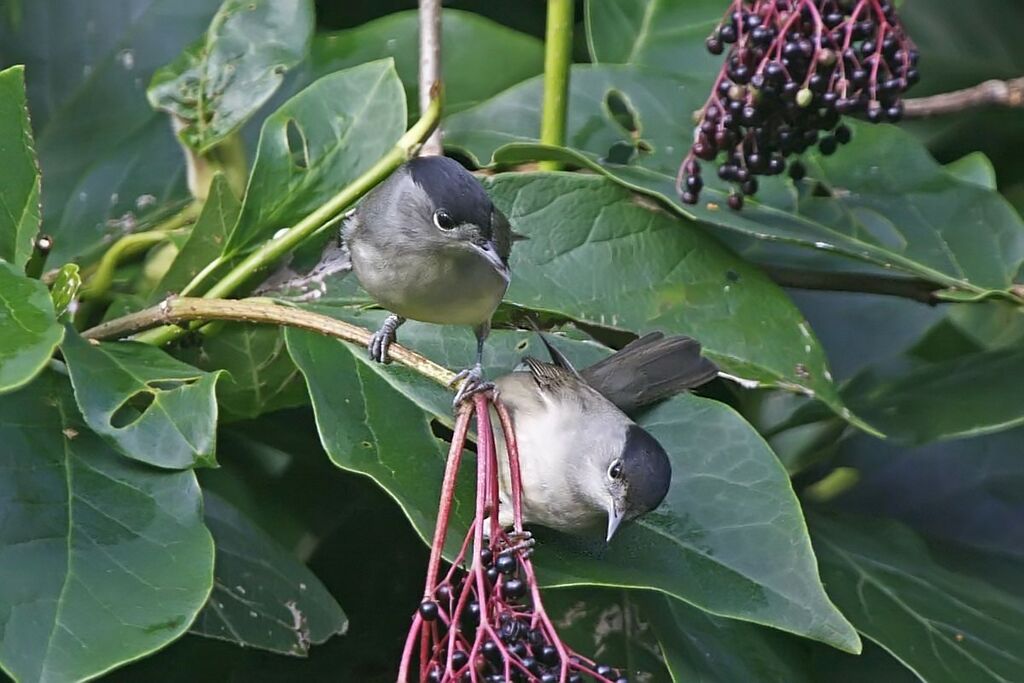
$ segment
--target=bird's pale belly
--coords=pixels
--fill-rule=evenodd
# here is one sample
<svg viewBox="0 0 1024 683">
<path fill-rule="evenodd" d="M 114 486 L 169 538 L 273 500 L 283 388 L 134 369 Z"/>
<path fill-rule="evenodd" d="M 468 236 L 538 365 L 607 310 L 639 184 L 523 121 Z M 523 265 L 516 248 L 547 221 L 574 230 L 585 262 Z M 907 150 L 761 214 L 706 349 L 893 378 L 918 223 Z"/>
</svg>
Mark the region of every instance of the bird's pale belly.
<svg viewBox="0 0 1024 683">
<path fill-rule="evenodd" d="M 437 260 L 427 266 L 418 254 L 408 259 L 398 259 L 381 267 L 369 261 L 373 257 L 355 248 L 353 252 L 353 267 L 362 286 L 382 307 L 405 318 L 438 324 L 467 325 L 478 325 L 488 321 L 503 297 L 509 281 L 482 257 L 471 252 Z"/>
</svg>

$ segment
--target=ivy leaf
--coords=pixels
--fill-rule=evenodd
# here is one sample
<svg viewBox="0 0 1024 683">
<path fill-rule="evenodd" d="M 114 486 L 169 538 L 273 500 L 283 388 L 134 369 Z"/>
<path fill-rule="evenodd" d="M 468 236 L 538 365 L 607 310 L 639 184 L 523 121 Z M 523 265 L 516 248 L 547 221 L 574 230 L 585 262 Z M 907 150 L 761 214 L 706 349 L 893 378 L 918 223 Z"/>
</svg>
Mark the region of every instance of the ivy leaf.
<svg viewBox="0 0 1024 683">
<path fill-rule="evenodd" d="M 0 632 L 0 666 L 17 681 L 68 681 L 89 679 L 160 649 L 184 633 L 206 599 L 212 586 L 214 551 L 210 534 L 202 524 L 200 491 L 192 471 L 163 471 L 123 458 L 81 421 L 66 380 L 49 371 L 23 390 L 0 399 L 0 464 L 6 475 L 0 479 L 0 506 L 7 521 L 0 530 Z"/>
<path fill-rule="evenodd" d="M 766 177 L 762 191 L 739 212 L 726 209 L 726 187 L 709 172 L 701 201 L 694 206 L 680 204 L 675 188 L 677 170 L 692 140 L 692 112 L 701 106 L 709 85 L 694 78 L 660 76 L 635 67 L 578 65 L 572 71 L 566 150 L 540 147 L 535 142 L 540 119 L 541 81 L 533 78 L 483 104 L 451 117 L 446 124 L 446 142 L 484 163 L 512 164 L 542 158 L 561 160 L 606 174 L 621 184 L 656 197 L 682 215 L 748 239 L 780 242 L 867 262 L 979 297 L 1004 296 L 1024 261 L 1024 221 L 998 193 L 958 178 L 942 167 L 909 135 L 889 125 L 852 124 L 855 141 L 828 158 L 811 152 L 806 160 L 811 177 L 822 181 L 826 197 L 795 190 L 791 181 Z M 611 163 L 607 158 L 620 142 L 635 144 L 604 104 L 610 92 L 628 98 L 642 127 L 644 145 L 631 164 Z"/>
<path fill-rule="evenodd" d="M 244 124 L 279 87 L 287 71 L 304 59 L 308 51 L 314 26 L 313 3 L 309 0 L 225 0 L 214 17 L 204 39 L 188 48 L 170 64 L 156 71 L 147 90 L 148 101 L 156 109 L 167 111 L 184 123 L 178 135 L 184 143 L 203 155 Z"/>
<path fill-rule="evenodd" d="M 0 259 L 0 393 L 19 387 L 29 381 L 43 368 L 62 339 L 64 331 L 57 321 L 53 303 L 49 293 L 41 282 L 25 277 L 20 269 Z"/>
<path fill-rule="evenodd" d="M 254 647 L 282 654 L 306 656 L 311 645 L 322 643 L 335 634 L 345 634 L 349 623 L 342 609 L 316 576 L 293 556 L 228 503 L 214 494 L 207 492 L 204 496 L 205 519 L 216 543 L 214 588 L 207 603 L 190 629 L 191 633 L 229 641 L 243 647 Z"/>
<path fill-rule="evenodd" d="M 287 102 L 265 120 L 239 221 L 229 235 L 223 253 L 230 256 L 248 248 L 280 228 L 288 227 L 315 209 L 365 172 L 391 149 L 404 132 L 406 123 L 405 95 L 391 60 L 382 60 L 365 64 L 321 78 Z"/>
<path fill-rule="evenodd" d="M 958 683 L 962 681 L 1006 681 L 1015 679 L 1024 667 L 1024 637 L 1017 626 L 1024 617 L 1024 603 L 1019 594 L 1007 592 L 980 578 L 952 571 L 943 566 L 943 556 L 907 528 L 894 522 L 816 515 L 811 519 L 815 546 L 821 559 L 822 573 L 837 601 L 862 633 L 882 646 L 928 683 Z"/>
<path fill-rule="evenodd" d="M 36 159 L 26 100 L 23 66 L 14 66 L 0 72 L 0 165 L 0 258 L 19 269 L 23 269 L 32 252 L 34 238 L 40 226 L 40 172 Z"/>
<path fill-rule="evenodd" d="M 76 402 L 90 427 L 131 458 L 160 467 L 177 469 L 215 464 L 217 408 L 215 389 L 220 372 L 206 373 L 173 359 L 160 349 L 137 342 L 95 342 L 86 340 L 69 330 L 61 347 L 75 391 Z"/>
</svg>

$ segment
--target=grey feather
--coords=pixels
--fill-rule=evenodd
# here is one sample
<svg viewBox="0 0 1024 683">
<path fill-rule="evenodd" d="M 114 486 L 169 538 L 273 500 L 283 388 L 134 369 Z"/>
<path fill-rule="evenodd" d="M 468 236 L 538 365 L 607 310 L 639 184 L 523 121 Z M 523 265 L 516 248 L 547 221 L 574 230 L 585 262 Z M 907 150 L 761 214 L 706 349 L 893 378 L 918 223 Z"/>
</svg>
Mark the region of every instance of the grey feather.
<svg viewBox="0 0 1024 683">
<path fill-rule="evenodd" d="M 701 345 L 694 339 L 683 336 L 665 337 L 661 332 L 652 332 L 632 342 L 613 355 L 583 370 L 580 374 L 585 381 L 624 412 L 629 413 L 638 408 L 706 383 L 717 376 L 718 368 L 714 363 L 701 355 Z"/>
</svg>

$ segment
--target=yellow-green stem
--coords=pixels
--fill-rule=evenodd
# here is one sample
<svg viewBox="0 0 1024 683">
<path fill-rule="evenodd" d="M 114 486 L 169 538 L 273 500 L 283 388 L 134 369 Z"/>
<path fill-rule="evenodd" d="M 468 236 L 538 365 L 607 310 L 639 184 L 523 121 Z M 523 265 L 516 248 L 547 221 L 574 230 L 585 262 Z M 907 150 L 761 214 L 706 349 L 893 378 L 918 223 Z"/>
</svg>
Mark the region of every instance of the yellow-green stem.
<svg viewBox="0 0 1024 683">
<path fill-rule="evenodd" d="M 345 209 L 389 175 L 402 163 L 412 156 L 416 149 L 435 127 L 440 117 L 440 98 L 435 98 L 419 120 L 403 135 L 392 149 L 365 173 L 295 225 L 269 241 L 248 255 L 202 296 L 209 299 L 223 298 L 234 294 L 257 274 L 268 268 L 318 230 L 326 223 L 334 220 Z M 167 343 L 181 336 L 186 331 L 176 326 L 165 326 L 137 336 L 138 341 L 160 345 Z"/>
<path fill-rule="evenodd" d="M 545 44 L 544 90 L 541 129 L 541 143 L 560 147 L 565 145 L 568 94 L 573 37 L 574 0 L 548 0 L 547 21 Z M 561 163 L 552 161 L 543 161 L 539 166 L 545 170 L 557 170 L 561 168 Z"/>
</svg>

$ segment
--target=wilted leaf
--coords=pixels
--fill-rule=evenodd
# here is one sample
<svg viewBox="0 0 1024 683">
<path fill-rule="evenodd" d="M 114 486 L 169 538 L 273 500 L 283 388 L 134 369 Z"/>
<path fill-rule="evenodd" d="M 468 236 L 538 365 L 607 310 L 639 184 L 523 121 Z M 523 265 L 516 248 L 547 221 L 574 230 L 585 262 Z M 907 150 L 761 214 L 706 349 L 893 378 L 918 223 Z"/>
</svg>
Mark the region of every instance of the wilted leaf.
<svg viewBox="0 0 1024 683">
<path fill-rule="evenodd" d="M 446 113 L 451 114 L 478 103 L 543 70 L 543 47 L 540 40 L 508 28 L 472 12 L 444 8 L 442 12 L 442 73 Z M 318 35 L 314 40 L 310 61 L 313 78 L 372 60 L 390 57 L 394 58 L 396 70 L 403 83 L 411 115 L 418 111 L 418 12 L 410 10 L 387 15 L 354 28 Z"/>
<path fill-rule="evenodd" d="M 311 645 L 319 644 L 336 634 L 346 633 L 348 621 L 342 609 L 316 576 L 297 559 L 268 536 L 231 505 L 215 495 L 206 492 L 204 499 L 205 518 L 216 544 L 214 588 L 206 605 L 192 626 L 189 632 L 229 641 L 243 647 L 254 647 L 283 654 L 306 656 Z"/>
<path fill-rule="evenodd" d="M 287 71 L 303 59 L 308 51 L 314 26 L 313 3 L 309 0 L 225 0 L 214 17 L 204 39 L 184 51 L 174 62 L 156 71 L 147 91 L 150 104 L 179 118 L 184 125 L 179 134 L 183 141 L 199 153 L 205 153 L 241 126 L 279 87 Z"/>
<path fill-rule="evenodd" d="M 40 174 L 36 158 L 29 121 L 24 82 L 24 67 L 16 66 L 0 71 L 0 257 L 18 269 L 23 269 L 33 249 L 33 240 L 40 226 Z"/>
<path fill-rule="evenodd" d="M 821 561 L 822 573 L 832 593 L 861 633 L 893 654 L 928 683 L 953 683 L 1015 680 L 1024 668 L 1024 637 L 1018 625 L 1024 618 L 1024 602 L 1019 595 L 1003 591 L 977 577 L 956 573 L 942 566 L 942 557 L 907 528 L 895 523 L 853 518 L 828 518 L 817 515 L 811 519 L 814 542 Z"/>
<path fill-rule="evenodd" d="M 49 293 L 41 282 L 25 277 L 19 269 L 0 259 L 0 393 L 20 386 L 27 382 L 42 369 L 63 337 L 64 330 L 57 322 L 53 304 Z"/>
<path fill-rule="evenodd" d="M 136 342 L 90 342 L 69 330 L 61 347 L 75 391 L 76 402 L 90 427 L 108 440 L 128 457 L 165 468 L 185 468 L 213 464 L 215 455 L 217 408 L 215 389 L 220 373 L 207 373 L 175 360 L 159 348 Z"/>
<path fill-rule="evenodd" d="M 79 416 L 66 379 L 49 372 L 18 393 L 0 398 L 0 465 L 5 473 L 0 479 L 0 505 L 6 520 L 0 531 L 0 662 L 4 670 L 20 681 L 73 681 L 91 678 L 159 649 L 183 634 L 207 597 L 212 585 L 214 546 L 201 518 L 201 496 L 193 472 L 164 472 L 124 458 L 88 429 Z"/>
<path fill-rule="evenodd" d="M 406 112 L 404 93 L 391 60 L 380 60 L 323 77 L 288 101 L 264 122 L 239 222 L 229 236 L 223 252 L 233 255 L 270 236 L 277 229 L 287 227 L 318 207 L 366 171 L 389 151 L 405 130 Z"/>
<path fill-rule="evenodd" d="M 23 4 L 24 15 L 16 30 L 0 29 L 0 50 L 4 62 L 26 64 L 28 93 L 39 158 L 45 178 L 42 189 L 44 231 L 55 239 L 47 264 L 54 268 L 73 258 L 92 260 L 105 242 L 155 215 L 160 208 L 187 195 L 183 159 L 165 116 L 148 107 L 144 90 L 154 70 L 172 59 L 203 33 L 217 7 L 208 0 L 126 0 L 114 3 L 68 3 L 61 0 L 35 0 Z M 41 39 L 47 36 L 60 36 L 59 40 Z"/>
</svg>

